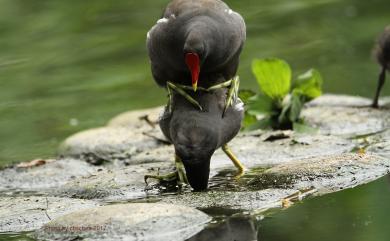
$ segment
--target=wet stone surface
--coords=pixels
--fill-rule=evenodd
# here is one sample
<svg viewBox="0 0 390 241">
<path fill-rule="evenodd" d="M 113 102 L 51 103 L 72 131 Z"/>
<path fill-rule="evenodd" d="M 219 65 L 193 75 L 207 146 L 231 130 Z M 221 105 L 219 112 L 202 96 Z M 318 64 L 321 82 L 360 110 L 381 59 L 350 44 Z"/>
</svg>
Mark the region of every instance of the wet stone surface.
<svg viewBox="0 0 390 241">
<path fill-rule="evenodd" d="M 85 131 L 74 135 L 67 139 L 61 146 L 59 150 L 59 154 L 66 157 L 70 157 L 82 159 L 88 162 L 96 165 L 100 165 L 106 162 L 117 164 L 137 164 L 130 160 L 134 156 L 142 152 L 156 148 L 159 146 L 159 141 L 148 136 L 147 133 L 142 131 L 141 129 L 117 128 L 105 127 L 107 128 L 99 128 Z M 158 132 L 156 127 L 153 132 Z"/>
<path fill-rule="evenodd" d="M 385 107 L 378 109 L 374 109 L 369 106 L 371 102 L 370 100 L 359 97 L 329 95 L 325 95 L 308 104 L 308 108 L 303 110 L 302 115 L 307 124 L 319 129 L 320 134 L 331 135 L 349 137 L 353 137 L 377 133 L 385 130 L 390 127 L 390 111 Z"/>
<path fill-rule="evenodd" d="M 348 188 L 351 188 L 377 179 L 389 173 L 390 173 L 390 160 L 378 156 L 367 154 L 343 154 L 341 155 L 325 156 L 300 160 L 293 163 L 289 163 L 276 166 L 270 169 L 266 170 L 261 178 L 267 177 L 271 179 L 273 178 L 279 181 L 282 177 L 282 183 L 287 183 L 287 185 L 300 190 L 311 188 L 315 188 L 321 193 L 332 192 Z M 266 183 L 260 179 L 260 183 Z"/>
<path fill-rule="evenodd" d="M 13 232 L 30 231 L 38 229 L 43 225 L 60 216 L 87 208 L 94 207 L 98 205 L 96 202 L 85 200 L 65 198 L 28 196 L 30 197 L 0 197 L 0 232 Z"/>
<path fill-rule="evenodd" d="M 304 158 L 325 155 L 339 154 L 349 152 L 355 147 L 352 141 L 333 136 L 328 136 L 312 134 L 297 134 L 289 133 L 284 138 L 271 141 L 267 141 L 267 138 L 279 132 L 263 133 L 258 133 L 243 133 L 238 136 L 229 144 L 231 148 L 240 160 L 247 168 L 251 168 L 265 166 L 271 166 Z M 228 167 L 232 165 L 228 158 L 222 151 L 218 151 L 212 158 L 212 167 L 219 168 L 224 167 Z"/>
<path fill-rule="evenodd" d="M 108 170 L 96 173 L 88 177 L 79 178 L 71 181 L 57 190 L 54 194 L 58 196 L 67 197 L 87 199 L 97 199 L 105 201 L 118 201 L 144 198 L 148 195 L 155 194 L 157 190 L 147 189 L 146 184 L 144 180 L 144 176 L 149 173 L 152 174 L 158 174 L 158 167 L 161 173 L 168 173 L 174 171 L 173 167 L 173 163 L 153 163 L 149 164 L 145 164 L 135 165 L 119 169 Z"/>
<path fill-rule="evenodd" d="M 211 187 L 211 191 L 203 193 L 185 193 L 181 195 L 162 197 L 162 201 L 177 204 L 186 205 L 199 208 L 221 207 L 235 209 L 245 210 L 268 209 L 282 206 L 282 201 L 289 196 L 300 191 L 311 190 L 311 194 L 322 194 L 337 191 L 370 182 L 390 173 L 390 160 L 373 155 L 363 154 L 341 154 L 339 155 L 324 156 L 313 158 L 308 158 L 278 165 L 266 170 L 250 173 L 238 180 L 233 180 L 230 182 L 236 182 L 235 186 L 226 192 L 226 185 L 222 188 L 215 190 Z"/>
<path fill-rule="evenodd" d="M 35 234 L 38 238 L 48 240 L 67 240 L 79 238 L 98 240 L 131 240 L 158 241 L 185 240 L 202 230 L 211 219 L 209 216 L 198 210 L 188 207 L 164 204 L 120 204 L 84 210 L 80 212 L 75 212 L 59 218 L 47 224 Z"/>
<path fill-rule="evenodd" d="M 0 171 L 0 192 L 16 190 L 19 191 L 40 191 L 57 187 L 63 185 L 71 180 L 75 179 L 78 177 L 89 176 L 93 173 L 102 168 L 91 165 L 81 160 L 71 159 L 66 159 L 52 160 L 44 165 L 27 168 L 19 168 L 17 167 L 7 168 Z"/>
<path fill-rule="evenodd" d="M 270 209 L 285 207 L 308 196 L 322 195 L 367 183 L 385 175 L 390 172 L 390 112 L 387 106 L 387 98 L 381 102 L 384 107 L 375 110 L 368 107 L 371 101 L 360 97 L 325 95 L 306 106 L 303 112 L 306 122 L 319 130 L 315 133 L 295 133 L 291 131 L 257 131 L 240 133 L 229 145 L 236 155 L 248 169 L 244 176 L 236 178 L 236 170 L 227 156 L 219 149 L 211 160 L 209 191 L 196 193 L 187 186 L 179 190 L 176 185 L 160 185 L 151 179 L 148 186 L 144 181 L 145 174 L 167 174 L 173 171 L 174 148 L 166 141 L 158 127 L 157 122 L 161 107 L 145 110 L 127 112 L 112 119 L 107 126 L 78 133 L 68 138 L 60 147 L 58 160 L 35 166 L 21 168 L 13 167 L 0 170 L 0 232 L 40 230 L 35 232 L 36 237 L 47 240 L 99 239 L 104 240 L 148 240 L 185 240 L 202 230 L 211 219 L 204 212 L 209 213 L 216 209 L 243 214 L 256 215 Z M 79 230 L 83 227 L 105 227 L 105 229 Z M 57 227 L 75 227 L 73 231 L 61 229 Z M 230 226 L 220 226 L 232 232 Z M 257 233 L 248 231 L 248 237 Z M 190 241 L 202 237 L 201 233 Z M 224 220 L 228 223 L 235 220 Z"/>
</svg>

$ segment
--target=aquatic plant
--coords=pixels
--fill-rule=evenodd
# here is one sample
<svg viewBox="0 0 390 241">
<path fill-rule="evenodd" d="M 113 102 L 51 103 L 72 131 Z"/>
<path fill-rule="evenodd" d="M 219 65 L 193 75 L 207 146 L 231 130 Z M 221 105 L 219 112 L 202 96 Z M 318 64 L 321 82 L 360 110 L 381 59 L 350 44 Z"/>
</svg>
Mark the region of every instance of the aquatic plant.
<svg viewBox="0 0 390 241">
<path fill-rule="evenodd" d="M 255 59 L 252 64 L 252 71 L 256 78 L 260 88 L 261 93 L 257 94 L 252 91 L 244 90 L 240 92 L 240 97 L 246 104 L 246 115 L 244 121 L 244 129 L 248 130 L 273 128 L 271 129 L 288 129 L 305 128 L 303 121 L 300 116 L 304 104 L 322 95 L 322 86 L 323 82 L 320 72 L 314 69 L 311 69 L 299 76 L 292 83 L 292 72 L 289 64 L 283 60 L 275 58 L 268 58 L 264 59 Z"/>
</svg>

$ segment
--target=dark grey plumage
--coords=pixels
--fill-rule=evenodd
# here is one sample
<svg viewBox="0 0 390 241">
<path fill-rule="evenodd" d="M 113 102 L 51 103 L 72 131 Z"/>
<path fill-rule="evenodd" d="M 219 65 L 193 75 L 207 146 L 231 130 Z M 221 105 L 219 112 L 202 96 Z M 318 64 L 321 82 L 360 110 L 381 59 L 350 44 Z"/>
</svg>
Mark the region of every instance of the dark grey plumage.
<svg viewBox="0 0 390 241">
<path fill-rule="evenodd" d="M 381 71 L 379 76 L 378 85 L 375 97 L 372 105 L 376 108 L 378 107 L 378 102 L 381 90 L 385 82 L 386 75 L 386 71 L 390 71 L 390 27 L 389 25 L 381 35 L 378 40 L 375 53 L 378 62 L 381 66 Z"/>
<path fill-rule="evenodd" d="M 224 82 L 233 78 L 236 74 L 239 62 L 239 57 L 246 38 L 246 28 L 243 18 L 237 13 L 233 11 L 223 2 L 219 0 L 173 0 L 167 6 L 162 17 L 148 33 L 147 38 L 147 46 L 151 64 L 152 75 L 159 86 L 165 87 L 168 82 L 190 86 L 194 78 L 193 72 L 200 67 L 199 86 L 205 88 Z M 228 89 L 221 88 L 210 92 L 200 90 L 196 92 L 188 91 L 189 95 L 199 103 L 203 110 L 201 111 L 181 95 L 174 91 L 172 93 L 171 111 L 166 109 L 160 120 L 160 126 L 164 134 L 174 145 L 176 154 L 184 164 L 188 181 L 195 190 L 203 190 L 207 188 L 210 168 L 210 160 L 215 150 L 226 144 L 237 134 L 240 129 L 244 111 L 242 102 L 238 99 L 227 110 L 224 115 Z M 195 66 L 192 70 L 187 62 L 188 53 L 192 57 L 196 56 Z"/>
<path fill-rule="evenodd" d="M 188 85 L 191 85 L 191 77 L 189 69 L 186 65 L 184 56 L 186 52 L 194 52 L 200 55 L 201 67 L 199 81 L 199 86 L 206 87 L 213 85 L 221 81 L 228 80 L 234 77 L 236 74 L 239 62 L 239 58 L 246 36 L 246 29 L 244 20 L 239 14 L 233 11 L 223 2 L 219 0 L 173 0 L 166 8 L 162 17 L 152 29 L 148 32 L 147 43 L 148 52 L 151 62 L 151 69 L 154 78 L 159 85 L 165 87 L 167 81 Z"/>
<path fill-rule="evenodd" d="M 233 139 L 240 129 L 244 111 L 243 104 L 239 99 L 229 108 L 223 118 L 222 115 L 225 105 L 226 95 L 227 89 L 219 89 L 212 92 L 198 92 L 192 95 L 201 105 L 204 109 L 202 112 L 197 109 L 180 95 L 174 95 L 172 113 L 166 110 L 160 120 L 160 126 L 165 136 L 174 144 L 176 153 L 182 161 L 185 167 L 189 184 L 196 190 L 202 190 L 207 188 L 209 173 L 210 160 L 215 150 L 219 148 Z"/>
</svg>

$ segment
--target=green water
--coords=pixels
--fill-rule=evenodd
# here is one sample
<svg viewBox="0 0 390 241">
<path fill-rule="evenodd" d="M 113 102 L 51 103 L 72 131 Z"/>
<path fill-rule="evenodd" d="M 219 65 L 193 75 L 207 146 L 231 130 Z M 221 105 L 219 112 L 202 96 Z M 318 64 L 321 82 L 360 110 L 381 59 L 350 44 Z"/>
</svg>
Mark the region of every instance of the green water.
<svg viewBox="0 0 390 241">
<path fill-rule="evenodd" d="M 251 241 L 255 240 L 262 241 L 386 241 L 390 240 L 389 217 L 390 209 L 388 205 L 390 202 L 390 176 L 379 179 L 372 183 L 355 188 L 315 198 L 310 198 L 284 211 L 275 210 L 265 215 L 250 216 L 241 214 L 226 210 L 204 210 L 213 215 L 218 224 L 213 224 L 188 241 L 203 241 L 207 240 L 220 241 Z"/>
<path fill-rule="evenodd" d="M 360 187 L 308 200 L 288 210 L 267 217 L 259 223 L 258 230 L 258 240 L 263 241 L 390 241 L 389 219 L 390 209 L 389 205 L 390 201 L 390 175 L 377 181 Z"/>
<path fill-rule="evenodd" d="M 118 0 L 114 1 L 98 0 L 71 1 L 55 0 L 30 1 L 26 0 L 0 0 L 0 165 L 39 157 L 43 158 L 53 156 L 59 143 L 71 134 L 84 129 L 105 124 L 112 116 L 127 110 L 164 104 L 166 94 L 154 84 L 150 73 L 145 46 L 146 33 L 160 15 L 167 0 Z M 362 1 L 358 0 L 235 0 L 226 1 L 246 19 L 248 30 L 248 40 L 243 53 L 239 72 L 244 87 L 256 88 L 256 84 L 250 70 L 252 58 L 276 56 L 288 60 L 297 74 L 311 67 L 317 67 L 325 78 L 325 91 L 367 96 L 373 96 L 378 68 L 370 55 L 375 37 L 390 21 L 390 5 L 387 0 Z M 383 93 L 390 95 L 390 85 L 386 85 Z"/>
</svg>

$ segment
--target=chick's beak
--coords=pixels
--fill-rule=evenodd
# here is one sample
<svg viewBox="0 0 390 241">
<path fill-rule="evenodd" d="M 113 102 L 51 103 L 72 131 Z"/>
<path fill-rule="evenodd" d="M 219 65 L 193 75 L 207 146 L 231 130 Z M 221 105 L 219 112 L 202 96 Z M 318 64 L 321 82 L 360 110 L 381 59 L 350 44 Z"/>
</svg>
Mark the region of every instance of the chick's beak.
<svg viewBox="0 0 390 241">
<path fill-rule="evenodd" d="M 183 163 L 186 171 L 186 175 L 189 183 L 194 190 L 197 191 L 202 191 L 207 189 L 208 185 L 209 176 L 210 170 L 210 160 L 202 162 L 193 163 L 193 162 L 187 160 L 183 160 Z"/>
<path fill-rule="evenodd" d="M 192 85 L 194 92 L 196 92 L 199 78 L 200 70 L 200 62 L 199 55 L 195 53 L 187 53 L 185 56 L 185 61 L 191 73 L 192 79 Z"/>
</svg>

